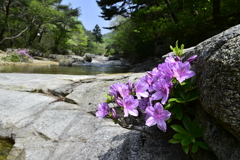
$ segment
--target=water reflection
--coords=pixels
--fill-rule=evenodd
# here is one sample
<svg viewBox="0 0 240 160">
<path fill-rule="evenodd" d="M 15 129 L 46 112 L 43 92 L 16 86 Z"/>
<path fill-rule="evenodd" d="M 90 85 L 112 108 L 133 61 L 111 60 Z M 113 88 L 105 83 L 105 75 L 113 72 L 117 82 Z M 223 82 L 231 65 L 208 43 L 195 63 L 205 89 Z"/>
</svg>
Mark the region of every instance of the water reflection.
<svg viewBox="0 0 240 160">
<path fill-rule="evenodd" d="M 50 66 L 52 65 L 46 66 L 40 66 L 28 65 L 18 66 L 7 65 L 3 66 L 0 66 L 0 72 L 3 73 L 32 73 L 51 74 L 58 74 L 77 75 L 91 75 L 100 74 L 107 73 L 105 74 L 120 73 L 125 73 L 129 71 L 129 68 L 118 67 L 102 66 L 92 66 L 88 65 L 84 66 L 74 66 L 70 67 L 60 66 Z"/>
</svg>

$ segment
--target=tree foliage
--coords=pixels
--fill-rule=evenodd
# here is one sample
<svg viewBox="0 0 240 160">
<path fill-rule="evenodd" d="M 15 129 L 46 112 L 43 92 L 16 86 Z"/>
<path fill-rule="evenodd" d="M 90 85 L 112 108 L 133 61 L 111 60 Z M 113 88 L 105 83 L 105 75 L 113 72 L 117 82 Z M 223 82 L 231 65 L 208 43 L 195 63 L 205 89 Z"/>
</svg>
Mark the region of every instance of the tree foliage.
<svg viewBox="0 0 240 160">
<path fill-rule="evenodd" d="M 72 8 L 70 4 L 68 5 L 63 5 L 61 0 L 0 0 L 0 49 L 5 50 L 8 48 L 24 48 L 26 47 L 32 50 L 39 50 L 43 52 L 58 54 L 66 54 L 70 50 L 77 54 L 81 55 L 88 51 L 88 47 L 92 40 L 87 34 L 87 32 L 82 23 L 82 22 L 77 19 L 80 15 L 80 8 Z"/>
<path fill-rule="evenodd" d="M 103 42 L 102 37 L 101 30 L 98 24 L 96 24 L 94 29 L 93 29 L 92 33 L 95 37 L 95 41 L 99 43 L 102 43 Z"/>
<path fill-rule="evenodd" d="M 165 43 L 172 44 L 178 39 L 180 43 L 184 43 L 188 47 L 192 46 L 234 25 L 240 23 L 240 3 L 236 0 L 227 0 L 223 1 L 219 0 L 186 0 L 182 1 L 176 0 L 151 0 L 153 1 L 145 0 L 98 0 L 97 3 L 102 10 L 101 15 L 104 19 L 114 21 L 119 15 L 126 19 L 124 23 L 116 23 L 108 29 L 113 29 L 115 33 L 113 37 L 119 43 L 120 37 L 121 37 L 128 41 L 117 45 L 125 52 L 126 52 L 125 48 L 129 48 L 129 52 L 134 55 L 143 55 L 147 56 L 153 51 L 157 41 L 161 39 L 165 39 Z M 130 45 L 131 43 L 131 47 L 126 47 Z"/>
</svg>

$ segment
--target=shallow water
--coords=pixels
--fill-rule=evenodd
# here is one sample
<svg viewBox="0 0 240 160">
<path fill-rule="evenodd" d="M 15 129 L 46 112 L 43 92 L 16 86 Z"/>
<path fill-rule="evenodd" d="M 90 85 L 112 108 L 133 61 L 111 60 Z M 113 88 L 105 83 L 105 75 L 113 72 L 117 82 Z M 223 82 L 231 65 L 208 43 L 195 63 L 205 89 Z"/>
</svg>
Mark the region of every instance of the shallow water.
<svg viewBox="0 0 240 160">
<path fill-rule="evenodd" d="M 14 144 L 14 141 L 8 138 L 1 138 L 0 136 L 0 160 L 6 160 L 7 157 L 10 151 Z"/>
<path fill-rule="evenodd" d="M 82 65 L 84 66 L 71 66 L 73 67 L 59 66 L 54 65 L 44 66 L 24 65 L 20 66 L 7 65 L 3 66 L 0 66 L 0 73 L 31 73 L 50 74 L 57 74 L 76 75 L 89 75 L 104 74 L 123 73 L 127 73 L 129 70 L 129 68 L 120 67 L 100 66 Z"/>
</svg>

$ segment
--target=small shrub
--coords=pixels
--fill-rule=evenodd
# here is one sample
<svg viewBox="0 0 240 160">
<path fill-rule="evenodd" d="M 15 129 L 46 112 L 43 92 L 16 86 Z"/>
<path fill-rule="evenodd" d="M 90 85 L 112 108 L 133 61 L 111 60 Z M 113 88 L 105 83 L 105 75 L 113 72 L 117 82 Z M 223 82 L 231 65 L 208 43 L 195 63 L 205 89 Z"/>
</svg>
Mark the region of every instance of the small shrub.
<svg viewBox="0 0 240 160">
<path fill-rule="evenodd" d="M 32 60 L 34 58 L 32 57 L 27 53 L 31 50 L 27 49 L 8 49 L 6 52 L 7 56 L 2 58 L 2 60 L 12 62 L 28 62 Z"/>
</svg>

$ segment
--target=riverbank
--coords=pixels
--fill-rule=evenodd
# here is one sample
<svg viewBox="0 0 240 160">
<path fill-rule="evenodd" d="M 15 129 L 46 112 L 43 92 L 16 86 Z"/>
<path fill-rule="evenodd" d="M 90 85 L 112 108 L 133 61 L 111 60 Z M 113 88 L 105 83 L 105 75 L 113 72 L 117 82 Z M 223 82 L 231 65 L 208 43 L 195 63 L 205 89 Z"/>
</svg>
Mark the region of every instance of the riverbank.
<svg viewBox="0 0 240 160">
<path fill-rule="evenodd" d="M 7 56 L 8 55 L 4 52 L 0 50 L 0 66 L 5 65 L 33 65 L 44 66 L 55 65 L 59 65 L 59 62 L 52 61 L 48 60 L 38 60 L 34 59 L 28 62 L 13 62 L 3 61 L 2 58 Z"/>
<path fill-rule="evenodd" d="M 0 66 L 5 65 L 14 65 L 18 66 L 25 65 L 31 65 L 44 66 L 55 65 L 59 65 L 59 62 L 49 61 L 35 60 L 33 60 L 29 62 L 8 62 L 1 60 L 0 61 Z"/>
<path fill-rule="evenodd" d="M 158 64 L 162 62 L 162 58 L 152 57 L 148 57 L 144 62 L 140 63 L 137 63 L 133 64 L 129 62 L 132 60 L 116 59 L 115 59 L 111 57 L 107 57 L 98 55 L 94 55 L 91 59 L 91 63 L 84 60 L 84 57 L 73 55 L 55 55 L 50 57 L 54 59 L 55 60 L 49 60 L 44 58 L 38 57 L 39 59 L 34 59 L 29 62 L 8 62 L 1 60 L 4 55 L 5 57 L 5 54 L 0 54 L 0 66 L 8 65 L 17 66 L 48 66 L 46 67 L 53 66 L 69 66 L 67 67 L 76 66 L 86 66 L 107 67 L 119 67 L 128 68 L 129 72 L 134 72 L 136 73 L 149 71 L 158 66 Z"/>
</svg>

